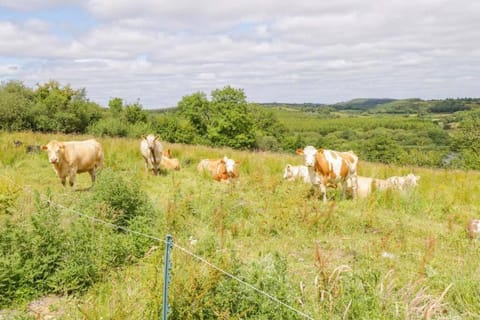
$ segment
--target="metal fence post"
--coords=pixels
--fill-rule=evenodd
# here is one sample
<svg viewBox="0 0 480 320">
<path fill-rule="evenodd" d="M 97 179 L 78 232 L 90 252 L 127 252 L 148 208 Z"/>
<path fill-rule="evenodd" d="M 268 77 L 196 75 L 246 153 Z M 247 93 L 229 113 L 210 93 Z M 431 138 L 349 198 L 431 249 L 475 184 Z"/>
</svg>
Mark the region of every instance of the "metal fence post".
<svg viewBox="0 0 480 320">
<path fill-rule="evenodd" d="M 170 280 L 170 272 L 171 266 L 170 255 L 171 249 L 173 246 L 173 240 L 172 236 L 168 234 L 166 237 L 165 257 L 164 276 L 163 299 L 163 315 L 162 319 L 167 320 L 168 316 L 169 307 L 168 302 L 168 287 Z"/>
</svg>

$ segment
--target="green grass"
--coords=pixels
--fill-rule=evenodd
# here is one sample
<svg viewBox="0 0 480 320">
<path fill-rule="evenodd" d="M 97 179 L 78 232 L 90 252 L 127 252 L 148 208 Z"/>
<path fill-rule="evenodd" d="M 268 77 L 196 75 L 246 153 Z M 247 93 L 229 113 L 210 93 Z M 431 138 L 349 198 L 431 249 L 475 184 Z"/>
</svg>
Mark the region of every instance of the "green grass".
<svg viewBox="0 0 480 320">
<path fill-rule="evenodd" d="M 293 154 L 259 153 L 164 143 L 182 163 L 182 170 L 155 176 L 145 173 L 138 140 L 130 139 L 98 138 L 105 148 L 105 166 L 128 181 L 138 181 L 156 210 L 155 226 L 149 230 L 153 236 L 163 239 L 167 233 L 173 234 L 176 244 L 204 258 L 221 268 L 236 275 L 316 319 L 478 318 L 480 314 L 480 282 L 478 241 L 468 239 L 464 228 L 469 218 L 479 217 L 480 189 L 480 173 L 476 171 L 453 171 L 383 165 L 361 161 L 359 175 L 382 178 L 413 172 L 421 177 L 418 188 L 408 193 L 376 193 L 365 199 L 341 201 L 339 193 L 332 190 L 328 194 L 336 199 L 324 204 L 311 196 L 310 187 L 300 182 L 282 181 L 283 168 L 287 163 L 301 164 L 302 158 Z M 172 306 L 172 319 L 211 319 L 269 318 L 288 319 L 301 317 L 212 269 L 207 265 L 176 248 L 173 252 L 173 265 L 169 299 Z M 67 309 L 66 319 L 157 319 L 161 306 L 163 278 L 163 243 L 157 249 L 134 264 L 117 267 L 102 275 L 102 279 L 87 291 L 70 296 L 65 302 Z M 52 138 L 72 140 L 71 136 L 28 133 L 1 133 L 0 176 L 2 195 L 0 207 L 0 221 L 19 221 L 36 212 L 32 194 L 24 190 L 35 190 L 44 195 L 50 188 L 54 202 L 77 209 L 96 191 L 76 192 L 62 187 L 49 164 L 45 153 L 28 154 L 12 145 L 16 138 L 27 144 L 45 143 Z M 240 161 L 240 177 L 236 183 L 218 183 L 196 172 L 196 165 L 202 158 L 216 158 L 225 155 Z M 89 187 L 90 179 L 87 173 L 77 176 L 77 188 Z M 18 301 L 16 308 L 22 308 L 26 302 Z M 65 217 L 72 216 L 72 212 L 62 212 Z"/>
</svg>

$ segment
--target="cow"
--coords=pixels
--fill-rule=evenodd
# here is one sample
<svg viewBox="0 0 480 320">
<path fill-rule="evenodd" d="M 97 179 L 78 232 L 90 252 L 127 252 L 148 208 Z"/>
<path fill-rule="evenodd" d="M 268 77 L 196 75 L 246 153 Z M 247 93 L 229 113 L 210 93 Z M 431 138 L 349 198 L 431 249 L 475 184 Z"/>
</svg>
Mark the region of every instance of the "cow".
<svg viewBox="0 0 480 320">
<path fill-rule="evenodd" d="M 145 162 L 145 171 L 148 172 L 150 165 L 154 175 L 158 175 L 159 171 L 159 165 L 161 164 L 163 156 L 163 147 L 159 140 L 159 136 L 157 136 L 150 134 L 146 136 L 142 136 L 142 140 L 140 146 L 140 150 Z"/>
<path fill-rule="evenodd" d="M 86 172 L 90 174 L 93 186 L 96 176 L 96 171 L 103 167 L 104 157 L 102 145 L 96 139 L 91 139 L 83 141 L 70 141 L 60 142 L 56 140 L 52 140 L 45 145 L 42 145 L 41 149 L 48 152 L 48 159 L 57 175 L 61 180 L 62 185 L 66 187 L 66 178 L 68 175 L 70 187 L 73 187 L 76 174 Z"/>
<path fill-rule="evenodd" d="M 412 173 L 409 174 L 405 176 L 393 176 L 386 179 L 388 185 L 394 189 L 402 191 L 411 189 L 417 186 L 418 183 L 417 183 L 421 176 L 417 176 Z"/>
<path fill-rule="evenodd" d="M 297 149 L 297 155 L 303 155 L 305 159 L 305 164 L 308 168 L 311 182 L 314 186 L 318 184 L 323 197 L 323 202 L 327 202 L 326 193 L 327 184 L 331 184 L 335 185 L 342 182 L 342 198 L 345 199 L 346 197 L 347 182 L 350 180 L 353 198 L 356 198 L 357 192 L 357 172 L 358 158 L 352 151 L 344 152 L 322 149 L 317 149 L 312 146 L 307 146 L 303 149 Z"/>
<path fill-rule="evenodd" d="M 197 166 L 197 170 L 200 172 L 206 171 L 210 173 L 213 179 L 217 181 L 223 181 L 227 182 L 234 178 L 238 178 L 239 176 L 237 165 L 239 162 L 225 156 L 220 159 L 205 159 L 201 160 Z"/>
<path fill-rule="evenodd" d="M 180 170 L 181 167 L 180 164 L 179 160 L 176 158 L 172 158 L 171 152 L 170 149 L 164 149 L 162 153 L 162 160 L 161 164 L 165 169 L 172 170 Z"/>
<path fill-rule="evenodd" d="M 289 181 L 292 181 L 297 179 L 301 179 L 306 183 L 310 183 L 311 181 L 308 169 L 306 166 L 302 165 L 296 166 L 292 166 L 291 164 L 287 164 L 284 170 L 284 173 L 283 178 Z"/>
</svg>

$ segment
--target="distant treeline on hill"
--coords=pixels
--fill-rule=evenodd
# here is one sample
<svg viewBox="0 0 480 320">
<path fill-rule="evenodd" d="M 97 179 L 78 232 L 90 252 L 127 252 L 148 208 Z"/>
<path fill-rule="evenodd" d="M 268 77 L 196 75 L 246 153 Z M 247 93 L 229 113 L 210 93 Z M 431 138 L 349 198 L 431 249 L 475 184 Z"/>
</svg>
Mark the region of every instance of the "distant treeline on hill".
<svg viewBox="0 0 480 320">
<path fill-rule="evenodd" d="M 392 99 L 384 98 L 380 99 L 372 98 L 362 98 L 334 104 L 308 103 L 280 103 L 276 102 L 259 104 L 265 107 L 286 107 L 296 109 L 301 109 L 305 111 L 319 111 L 323 109 L 327 109 L 341 111 L 362 111 L 372 113 L 408 114 L 421 112 L 434 113 L 453 113 L 458 111 L 469 110 L 475 107 L 480 107 L 480 98 L 458 98 L 454 99 L 450 98 L 442 100 L 424 100 L 416 98 L 412 99 Z"/>
<path fill-rule="evenodd" d="M 111 99 L 105 108 L 89 100 L 84 89 L 73 89 L 69 85 L 63 86 L 53 80 L 31 89 L 19 81 L 8 81 L 0 84 L 0 130 L 76 133 L 98 136 L 139 137 L 147 133 L 158 133 L 164 141 L 175 143 L 194 144 L 252 150 L 294 152 L 297 148 L 309 145 L 338 150 L 353 150 L 364 160 L 377 162 L 439 167 L 480 169 L 480 98 L 465 98 L 438 100 L 404 99 L 357 99 L 332 105 L 310 103 L 294 104 L 275 103 L 263 104 L 249 103 L 243 90 L 228 86 L 212 91 L 209 100 L 204 92 L 198 92 L 184 96 L 174 108 L 158 110 L 144 110 L 140 102 L 128 103 L 117 97 Z"/>
</svg>

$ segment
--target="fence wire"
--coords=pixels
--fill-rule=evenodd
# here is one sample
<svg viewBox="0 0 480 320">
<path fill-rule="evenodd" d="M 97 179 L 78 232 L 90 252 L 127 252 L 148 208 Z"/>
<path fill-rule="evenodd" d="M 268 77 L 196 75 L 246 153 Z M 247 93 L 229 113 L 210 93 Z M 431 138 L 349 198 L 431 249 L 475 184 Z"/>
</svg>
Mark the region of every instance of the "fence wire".
<svg viewBox="0 0 480 320">
<path fill-rule="evenodd" d="M 264 291 L 263 291 L 225 270 L 219 267 L 200 256 L 179 245 L 174 240 L 173 246 L 186 254 L 191 256 L 201 262 L 216 270 L 226 276 L 232 279 L 266 297 L 272 301 L 307 319 L 313 320 L 314 318 L 307 314 L 281 301 L 277 298 Z M 61 204 L 54 202 L 43 195 L 39 194 L 42 199 L 49 204 L 70 212 L 94 222 L 103 224 L 112 228 L 118 229 L 126 232 L 160 242 L 166 243 L 165 239 L 163 239 L 147 234 L 118 225 L 112 223 L 67 207 Z M 34 192 L 29 188 L 20 186 L 13 181 L 8 176 L 7 178 L 14 184 L 21 189 L 31 194 Z"/>
</svg>

